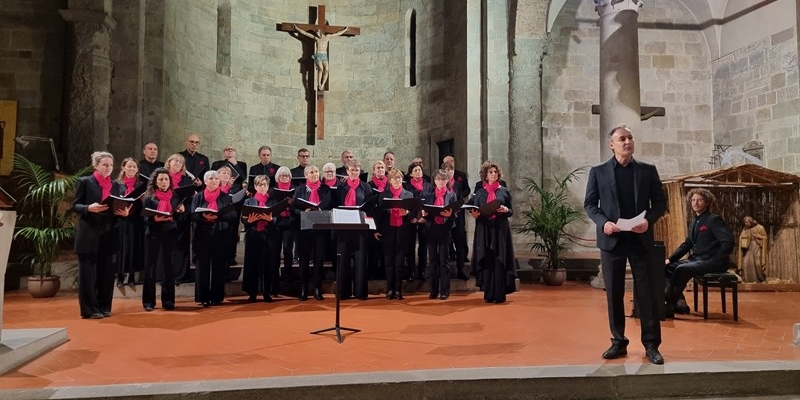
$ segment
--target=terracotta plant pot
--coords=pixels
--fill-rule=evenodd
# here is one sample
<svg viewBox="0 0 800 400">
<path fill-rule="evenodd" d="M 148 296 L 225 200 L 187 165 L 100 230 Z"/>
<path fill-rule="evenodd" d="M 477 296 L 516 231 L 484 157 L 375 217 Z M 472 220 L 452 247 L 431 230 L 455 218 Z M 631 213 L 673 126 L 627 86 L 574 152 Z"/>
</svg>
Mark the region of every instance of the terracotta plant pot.
<svg viewBox="0 0 800 400">
<path fill-rule="evenodd" d="M 54 297 L 59 290 L 61 282 L 59 276 L 42 277 L 32 276 L 28 277 L 27 288 L 32 297 L 37 298 L 45 298 Z"/>
<path fill-rule="evenodd" d="M 566 268 L 559 268 L 555 269 L 543 269 L 543 279 L 545 284 L 551 286 L 561 286 L 566 279 Z"/>
</svg>

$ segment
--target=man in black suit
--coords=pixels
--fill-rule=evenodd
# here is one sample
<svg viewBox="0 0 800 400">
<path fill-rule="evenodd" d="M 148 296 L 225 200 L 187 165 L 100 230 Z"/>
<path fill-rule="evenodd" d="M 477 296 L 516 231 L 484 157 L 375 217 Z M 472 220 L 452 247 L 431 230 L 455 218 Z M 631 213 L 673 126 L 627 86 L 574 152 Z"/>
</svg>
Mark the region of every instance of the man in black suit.
<svg viewBox="0 0 800 400">
<path fill-rule="evenodd" d="M 247 169 L 247 163 L 237 160 L 236 155 L 236 150 L 233 146 L 229 145 L 223 149 L 223 160 L 216 160 L 211 166 L 211 170 L 217 170 L 223 166 L 227 166 L 232 169 L 231 176 L 235 178 L 231 185 L 236 185 L 241 186 L 244 181 L 245 181 Z"/>
<path fill-rule="evenodd" d="M 588 179 L 584 207 L 587 214 L 596 224 L 597 246 L 601 251 L 601 267 L 605 285 L 612 346 L 602 354 L 604 359 L 614 359 L 627 355 L 628 339 L 624 336 L 625 324 L 624 301 L 626 262 L 630 263 L 634 279 L 634 290 L 641 322 L 641 339 L 650 363 L 663 364 L 664 360 L 658 349 L 661 342 L 660 320 L 656 314 L 657 307 L 656 288 L 648 270 L 656 267 L 651 265 L 654 246 L 653 225 L 666 211 L 666 202 L 656 166 L 633 160 L 634 146 L 633 135 L 626 125 L 613 128 L 609 134 L 609 145 L 614 155 L 609 161 L 591 168 Z M 644 219 L 628 231 L 619 228 L 620 219 L 632 219 L 644 212 Z"/>
<path fill-rule="evenodd" d="M 275 187 L 277 184 L 275 180 L 275 174 L 280 166 L 271 162 L 271 157 L 272 151 L 270 146 L 263 145 L 258 150 L 260 162 L 250 167 L 249 173 L 248 192 L 251 193 L 255 193 L 255 188 L 253 184 L 254 178 L 259 175 L 266 175 L 270 179 L 269 183 L 271 187 Z"/>
<path fill-rule="evenodd" d="M 293 185 L 296 186 L 305 182 L 305 168 L 309 165 L 310 157 L 310 151 L 306 148 L 300 148 L 297 153 L 298 166 L 290 170 L 292 175 Z"/>
<path fill-rule="evenodd" d="M 149 178 L 154 170 L 161 167 L 164 167 L 164 163 L 158 160 L 158 145 L 154 142 L 151 141 L 144 144 L 142 148 L 144 158 L 139 163 L 139 174 Z"/>
<path fill-rule="evenodd" d="M 734 237 L 719 215 L 713 214 L 708 210 L 715 201 L 715 197 L 708 189 L 696 188 L 688 192 L 687 199 L 690 203 L 695 216 L 688 226 L 688 235 L 683 243 L 665 260 L 667 280 L 665 292 L 666 306 L 666 317 L 674 317 L 675 312 L 688 314 L 689 310 L 683 298 L 683 292 L 689 280 L 694 276 L 709 273 L 716 273 L 725 272 L 729 267 L 729 256 L 732 252 L 734 247 Z M 687 260 L 679 260 L 685 255 L 691 251 Z"/>
<path fill-rule="evenodd" d="M 336 169 L 337 179 L 344 180 L 348 175 L 346 166 L 349 161 L 355 160 L 354 155 L 351 150 L 344 150 L 341 155 L 342 166 Z M 368 178 L 368 172 L 361 169 L 361 173 L 359 175 L 359 179 L 364 182 L 367 182 Z"/>
<path fill-rule="evenodd" d="M 451 259 L 456 259 L 456 270 L 458 279 L 467 280 L 469 279 L 468 271 L 464 270 L 467 256 L 469 250 L 467 241 L 466 230 L 465 212 L 457 212 L 451 233 L 452 248 L 451 252 L 452 254 Z M 462 171 L 455 170 L 455 161 L 452 155 L 443 157 L 442 168 L 448 171 L 448 175 L 452 170 L 452 175 L 450 179 L 450 185 L 458 200 L 465 200 L 470 194 L 470 189 L 467 174 Z"/>
<path fill-rule="evenodd" d="M 199 136 L 193 132 L 192 134 L 188 135 L 185 141 L 185 150 L 179 153 L 184 157 L 185 161 L 184 165 L 187 171 L 193 175 L 193 181 L 196 186 L 201 187 L 203 186 L 203 177 L 205 172 L 209 170 L 210 164 L 208 157 L 198 152 L 200 141 Z"/>
</svg>

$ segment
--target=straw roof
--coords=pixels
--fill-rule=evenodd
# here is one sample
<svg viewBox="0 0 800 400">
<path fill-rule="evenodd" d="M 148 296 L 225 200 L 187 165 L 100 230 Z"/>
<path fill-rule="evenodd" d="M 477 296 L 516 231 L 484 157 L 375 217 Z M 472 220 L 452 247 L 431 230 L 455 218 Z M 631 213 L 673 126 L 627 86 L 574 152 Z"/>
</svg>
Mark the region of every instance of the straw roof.
<svg viewBox="0 0 800 400">
<path fill-rule="evenodd" d="M 665 184 L 675 182 L 682 182 L 689 185 L 714 186 L 740 186 L 773 187 L 792 185 L 800 185 L 800 176 L 786 173 L 770 169 L 754 164 L 740 164 L 742 165 L 731 166 L 705 171 L 671 177 L 662 181 Z"/>
</svg>

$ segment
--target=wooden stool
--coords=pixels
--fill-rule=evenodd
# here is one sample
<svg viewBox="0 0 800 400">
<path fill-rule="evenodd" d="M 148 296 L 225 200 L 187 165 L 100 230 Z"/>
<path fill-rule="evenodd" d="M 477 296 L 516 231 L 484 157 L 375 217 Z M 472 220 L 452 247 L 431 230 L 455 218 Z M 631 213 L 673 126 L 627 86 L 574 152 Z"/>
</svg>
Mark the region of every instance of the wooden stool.
<svg viewBox="0 0 800 400">
<path fill-rule="evenodd" d="M 720 289 L 722 306 L 722 312 L 726 314 L 726 288 L 730 288 L 732 291 L 733 315 L 734 321 L 738 321 L 738 278 L 735 274 L 727 272 L 721 273 L 708 273 L 701 276 L 696 276 L 693 278 L 694 286 L 693 290 L 694 298 L 694 311 L 698 312 L 698 285 L 703 285 L 703 311 L 704 319 L 708 320 L 708 287 L 715 287 Z"/>
</svg>

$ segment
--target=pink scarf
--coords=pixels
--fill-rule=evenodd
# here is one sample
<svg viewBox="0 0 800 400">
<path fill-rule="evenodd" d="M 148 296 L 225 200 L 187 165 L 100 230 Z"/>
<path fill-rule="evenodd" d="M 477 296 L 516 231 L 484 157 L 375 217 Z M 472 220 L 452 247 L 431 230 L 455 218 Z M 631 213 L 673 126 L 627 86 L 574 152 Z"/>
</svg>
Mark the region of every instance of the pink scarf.
<svg viewBox="0 0 800 400">
<path fill-rule="evenodd" d="M 411 185 L 419 192 L 422 192 L 424 187 L 424 182 L 422 178 L 411 178 L 410 181 Z"/>
<path fill-rule="evenodd" d="M 123 182 L 126 186 L 126 190 L 124 196 L 127 196 L 134 190 L 137 179 L 137 177 L 135 176 L 130 178 L 126 177 L 123 177 Z"/>
<path fill-rule="evenodd" d="M 454 178 L 451 178 L 449 181 L 448 190 L 452 192 L 454 192 L 455 181 Z"/>
<path fill-rule="evenodd" d="M 306 185 L 310 190 L 311 192 L 309 197 L 309 201 L 314 203 L 319 204 L 320 202 L 319 192 L 318 191 L 321 185 L 321 181 L 317 181 L 312 183 L 307 181 Z"/>
<path fill-rule="evenodd" d="M 181 179 L 182 180 L 183 175 L 182 171 L 177 173 L 169 173 L 170 176 L 172 181 L 172 188 L 175 189 L 179 187 L 180 183 Z"/>
<path fill-rule="evenodd" d="M 375 185 L 379 192 L 383 192 L 388 181 L 387 177 L 385 175 L 381 178 L 379 178 L 374 175 L 373 174 L 372 181 L 374 185 Z"/>
<path fill-rule="evenodd" d="M 204 196 L 204 200 L 208 203 L 207 208 L 218 211 L 217 200 L 218 197 L 221 192 L 222 191 L 218 190 L 212 192 L 206 188 L 203 192 Z"/>
<path fill-rule="evenodd" d="M 158 200 L 157 210 L 165 212 L 172 212 L 172 208 L 171 201 L 173 195 L 171 190 L 163 191 L 157 189 L 153 194 L 156 200 Z"/>
<path fill-rule="evenodd" d="M 112 184 L 110 177 L 104 177 L 98 172 L 94 170 L 93 176 L 96 180 L 101 188 L 101 200 L 105 200 L 109 196 L 111 192 Z"/>
<path fill-rule="evenodd" d="M 394 208 L 390 210 L 390 218 L 389 225 L 393 227 L 398 227 L 402 226 L 402 209 L 398 208 Z M 398 199 L 402 191 L 402 187 L 395 189 L 389 185 L 389 190 L 393 198 Z"/>
<path fill-rule="evenodd" d="M 361 181 L 358 179 L 348 179 L 346 182 L 349 188 L 348 192 L 345 197 L 344 202 L 344 206 L 358 206 L 357 201 L 356 190 L 360 185 Z"/>
<path fill-rule="evenodd" d="M 256 193 L 254 196 L 260 207 L 265 207 L 267 201 L 269 197 L 268 194 L 264 194 Z M 267 225 L 268 225 L 268 221 L 260 220 L 256 222 L 256 230 L 260 232 L 264 231 Z"/>
<path fill-rule="evenodd" d="M 228 184 L 220 185 L 219 187 L 220 191 L 227 194 L 231 188 L 231 184 L 229 182 Z"/>
<path fill-rule="evenodd" d="M 278 189 L 284 190 L 288 190 L 291 189 L 291 182 L 285 182 L 287 183 L 281 182 L 277 182 L 277 185 Z"/>
<path fill-rule="evenodd" d="M 324 183 L 331 188 L 335 188 L 337 183 L 337 179 L 335 178 L 329 180 L 327 179 L 324 180 Z"/>
<path fill-rule="evenodd" d="M 487 192 L 488 193 L 487 198 L 487 203 L 495 200 L 496 198 L 496 191 L 499 189 L 500 185 L 499 181 L 495 181 L 494 183 L 490 184 L 486 183 L 483 187 Z M 493 214 L 488 218 L 490 219 L 494 219 L 497 215 Z"/>
<path fill-rule="evenodd" d="M 439 206 L 445 206 L 444 202 L 444 198 L 448 190 L 446 187 L 439 189 L 438 187 L 434 189 L 435 198 L 434 205 Z M 439 216 L 435 216 L 434 221 L 436 224 L 441 225 L 445 223 L 445 218 Z"/>
</svg>

